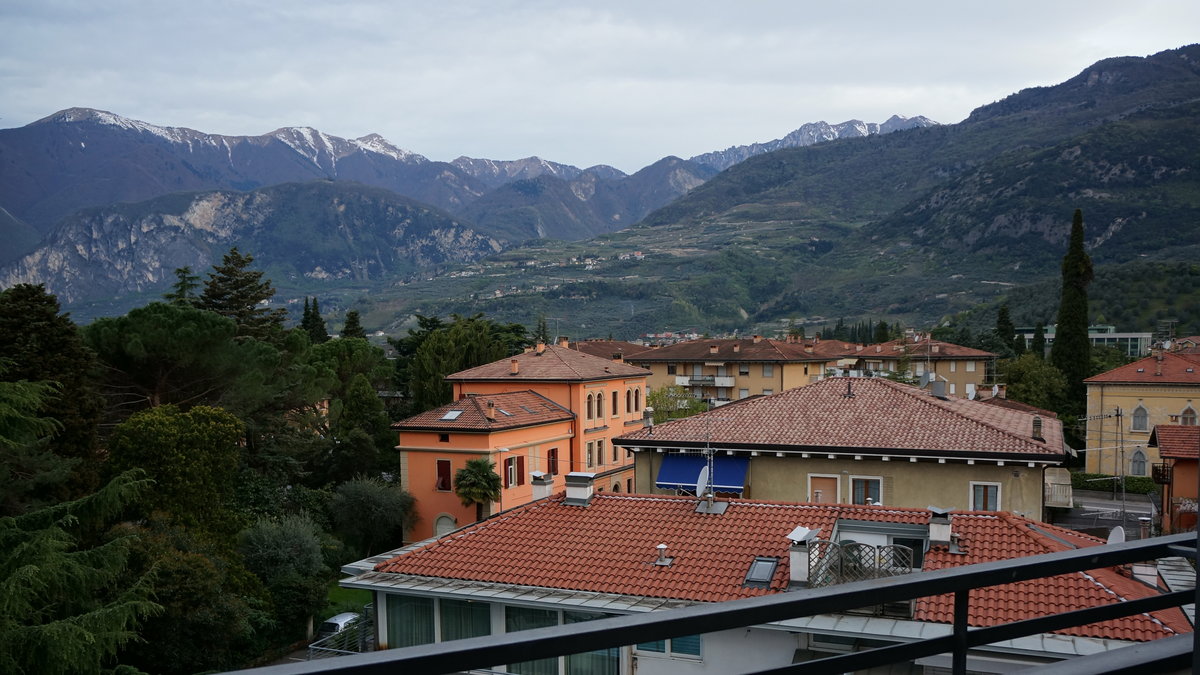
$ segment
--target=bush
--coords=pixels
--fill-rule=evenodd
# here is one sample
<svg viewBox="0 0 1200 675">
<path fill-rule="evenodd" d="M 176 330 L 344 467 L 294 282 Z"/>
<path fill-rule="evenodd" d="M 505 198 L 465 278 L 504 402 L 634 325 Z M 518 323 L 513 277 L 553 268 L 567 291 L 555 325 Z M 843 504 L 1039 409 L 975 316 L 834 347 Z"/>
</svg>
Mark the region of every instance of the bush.
<svg viewBox="0 0 1200 675">
<path fill-rule="evenodd" d="M 1118 481 L 1097 482 L 1087 482 L 1097 479 L 1113 477 L 1109 474 L 1077 472 L 1071 472 L 1072 489 L 1105 491 L 1113 489 L 1112 484 Z M 1151 477 L 1143 476 L 1125 476 L 1125 492 L 1135 494 L 1148 494 L 1155 495 L 1159 493 L 1158 486 L 1153 481 Z"/>
</svg>

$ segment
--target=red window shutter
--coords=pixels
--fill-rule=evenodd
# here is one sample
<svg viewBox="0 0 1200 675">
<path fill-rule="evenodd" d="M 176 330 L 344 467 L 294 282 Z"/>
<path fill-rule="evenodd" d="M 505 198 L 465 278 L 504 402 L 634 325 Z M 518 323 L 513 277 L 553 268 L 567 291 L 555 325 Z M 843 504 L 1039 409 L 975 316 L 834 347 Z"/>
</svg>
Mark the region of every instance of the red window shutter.
<svg viewBox="0 0 1200 675">
<path fill-rule="evenodd" d="M 517 485 L 521 485 L 525 484 L 525 457 L 523 455 L 516 457 L 517 475 L 516 477 L 517 481 Z"/>
<path fill-rule="evenodd" d="M 509 480 L 509 475 L 510 473 L 509 468 L 513 460 L 511 458 L 504 461 L 504 469 L 502 479 L 503 483 L 502 487 L 506 488 L 510 487 Z"/>
</svg>

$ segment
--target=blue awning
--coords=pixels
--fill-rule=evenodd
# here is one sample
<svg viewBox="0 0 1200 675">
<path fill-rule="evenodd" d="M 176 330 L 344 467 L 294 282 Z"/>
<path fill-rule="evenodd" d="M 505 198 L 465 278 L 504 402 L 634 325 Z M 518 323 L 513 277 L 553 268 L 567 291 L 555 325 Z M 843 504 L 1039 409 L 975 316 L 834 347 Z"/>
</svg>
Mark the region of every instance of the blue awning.
<svg viewBox="0 0 1200 675">
<path fill-rule="evenodd" d="M 693 454 L 669 454 L 664 456 L 656 481 L 656 488 L 694 490 L 701 470 L 706 464 L 705 456 Z M 715 492 L 743 492 L 745 488 L 744 484 L 749 462 L 749 457 L 719 456 L 713 459 L 714 473 L 712 485 Z"/>
</svg>

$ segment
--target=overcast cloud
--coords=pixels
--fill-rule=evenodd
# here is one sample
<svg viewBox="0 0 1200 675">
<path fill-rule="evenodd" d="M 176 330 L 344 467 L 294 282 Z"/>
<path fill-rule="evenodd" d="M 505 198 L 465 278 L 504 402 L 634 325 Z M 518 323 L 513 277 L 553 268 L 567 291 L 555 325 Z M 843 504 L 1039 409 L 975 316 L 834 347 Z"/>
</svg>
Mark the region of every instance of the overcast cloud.
<svg viewBox="0 0 1200 675">
<path fill-rule="evenodd" d="M 630 173 L 666 155 L 690 156 L 727 147 L 779 138 L 807 121 L 883 120 L 893 114 L 924 115 L 943 123 L 959 122 L 973 109 L 1026 87 L 1060 83 L 1102 57 L 1142 56 L 1197 41 L 1200 5 L 1196 0 L 1052 2 L 862 2 L 852 5 L 790 1 L 741 2 L 484 2 L 318 1 L 9 0 L 0 4 L 0 127 L 18 127 L 69 106 L 98 108 L 151 123 L 233 135 L 258 135 L 283 126 L 311 126 L 344 138 L 379 133 L 395 144 L 439 161 L 464 156 L 511 159 L 534 155 L 583 167 L 608 163 Z"/>
</svg>

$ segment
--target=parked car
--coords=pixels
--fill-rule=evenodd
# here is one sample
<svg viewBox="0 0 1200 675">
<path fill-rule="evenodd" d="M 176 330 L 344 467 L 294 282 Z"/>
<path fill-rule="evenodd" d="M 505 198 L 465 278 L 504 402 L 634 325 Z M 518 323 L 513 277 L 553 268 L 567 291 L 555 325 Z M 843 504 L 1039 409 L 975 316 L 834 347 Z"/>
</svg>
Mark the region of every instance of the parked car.
<svg viewBox="0 0 1200 675">
<path fill-rule="evenodd" d="M 345 612 L 333 616 L 323 622 L 320 626 L 317 632 L 316 639 L 319 640 L 333 635 L 345 629 L 353 623 L 360 619 L 360 614 L 353 612 Z"/>
</svg>

